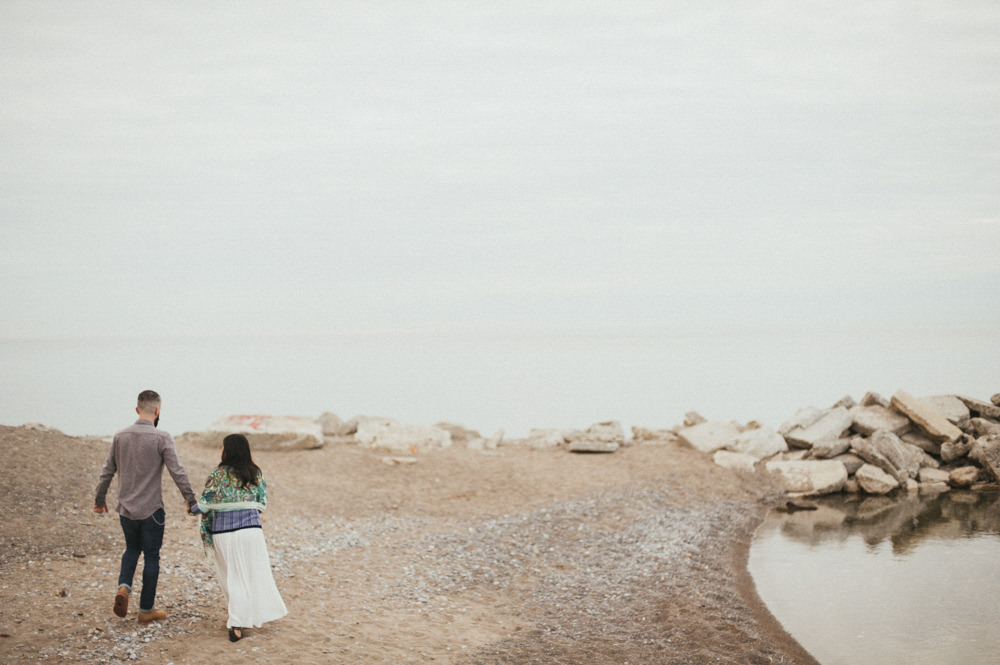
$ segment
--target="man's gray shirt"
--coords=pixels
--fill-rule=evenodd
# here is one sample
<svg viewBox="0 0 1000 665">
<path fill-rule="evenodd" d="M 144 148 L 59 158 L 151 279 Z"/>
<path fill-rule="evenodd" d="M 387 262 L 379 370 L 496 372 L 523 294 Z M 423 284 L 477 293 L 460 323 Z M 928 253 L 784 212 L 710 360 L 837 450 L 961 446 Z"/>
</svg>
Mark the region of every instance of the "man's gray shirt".
<svg viewBox="0 0 1000 665">
<path fill-rule="evenodd" d="M 197 499 L 192 489 L 186 473 L 178 458 L 174 442 L 169 433 L 156 429 L 150 420 L 139 419 L 136 423 L 116 434 L 101 472 L 96 492 L 95 505 L 105 505 L 108 488 L 115 473 L 119 474 L 117 512 L 129 519 L 139 520 L 147 518 L 163 506 L 162 493 L 162 468 L 166 467 L 188 505 L 195 503 Z"/>
</svg>

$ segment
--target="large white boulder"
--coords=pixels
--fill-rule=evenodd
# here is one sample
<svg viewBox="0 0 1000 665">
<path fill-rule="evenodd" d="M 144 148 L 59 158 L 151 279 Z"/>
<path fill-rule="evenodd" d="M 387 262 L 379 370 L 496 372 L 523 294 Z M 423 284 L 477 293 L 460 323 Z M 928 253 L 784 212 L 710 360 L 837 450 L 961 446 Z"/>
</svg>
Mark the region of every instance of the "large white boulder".
<svg viewBox="0 0 1000 665">
<path fill-rule="evenodd" d="M 246 415 L 232 415 L 221 417 L 211 424 L 202 440 L 204 445 L 209 446 L 221 445 L 223 440 L 228 434 L 241 433 L 246 435 L 252 450 L 293 450 L 318 448 L 324 445 L 323 431 L 319 421 L 309 417 L 287 416 L 278 416 L 263 414 L 250 414 Z"/>
<path fill-rule="evenodd" d="M 538 450 L 543 450 L 558 447 L 565 443 L 567 432 L 559 429 L 543 428 L 532 428 L 523 442 L 533 449 Z"/>
<path fill-rule="evenodd" d="M 402 451 L 424 450 L 444 448 L 452 446 L 452 440 L 450 432 L 433 426 L 402 424 L 397 422 L 382 422 L 375 420 L 360 422 L 354 439 L 362 446 L 372 448 L 385 448 Z"/>
<path fill-rule="evenodd" d="M 740 428 L 735 424 L 715 421 L 706 421 L 683 429 L 678 432 L 678 438 L 683 442 L 688 444 L 702 452 L 711 453 L 729 446 L 741 432 Z"/>
<path fill-rule="evenodd" d="M 912 427 L 910 420 L 900 412 L 879 405 L 855 407 L 852 411 L 853 419 L 853 429 L 860 434 L 870 435 L 879 430 L 889 431 L 900 436 Z"/>
<path fill-rule="evenodd" d="M 727 447 L 728 450 L 738 453 L 749 455 L 759 460 L 788 450 L 787 444 L 783 436 L 776 431 L 766 427 L 759 427 L 739 433 Z"/>
</svg>

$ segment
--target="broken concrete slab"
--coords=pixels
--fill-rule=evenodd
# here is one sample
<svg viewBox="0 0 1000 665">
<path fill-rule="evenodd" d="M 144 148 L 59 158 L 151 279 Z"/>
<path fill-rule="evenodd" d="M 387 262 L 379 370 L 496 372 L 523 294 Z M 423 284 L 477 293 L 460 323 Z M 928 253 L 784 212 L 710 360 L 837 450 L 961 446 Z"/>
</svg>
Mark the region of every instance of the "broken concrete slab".
<svg viewBox="0 0 1000 665">
<path fill-rule="evenodd" d="M 1000 405 L 991 402 L 986 402 L 979 400 L 962 396 L 957 397 L 968 407 L 970 411 L 979 416 L 995 419 L 1000 419 Z"/>
<path fill-rule="evenodd" d="M 953 424 L 962 429 L 968 422 L 970 418 L 970 411 L 967 405 L 955 395 L 937 395 L 923 398 L 923 401 Z"/>
<path fill-rule="evenodd" d="M 324 436 L 341 436 L 345 425 L 344 421 L 335 414 L 328 412 L 323 412 L 318 419 Z"/>
<path fill-rule="evenodd" d="M 807 407 L 797 410 L 792 417 L 781 424 L 777 431 L 784 436 L 793 430 L 801 428 L 801 430 L 811 425 L 821 418 L 828 411 L 815 407 Z"/>
<path fill-rule="evenodd" d="M 995 435 L 1000 435 L 1000 424 L 992 420 L 980 417 L 976 417 L 969 420 L 969 428 L 976 437 L 981 437 Z"/>
<path fill-rule="evenodd" d="M 922 400 L 917 398 L 902 390 L 898 390 L 889 401 L 891 406 L 905 415 L 933 439 L 940 441 L 955 441 L 962 435 L 962 431 Z"/>
<path fill-rule="evenodd" d="M 394 422 L 390 423 L 374 421 L 360 423 L 354 438 L 362 446 L 370 448 L 387 448 L 393 450 L 406 450 L 410 451 L 434 449 L 450 447 L 452 443 L 450 432 L 433 426 L 403 424 Z"/>
<path fill-rule="evenodd" d="M 748 429 L 738 434 L 734 440 L 726 447 L 731 451 L 752 456 L 759 460 L 788 450 L 787 444 L 783 436 L 773 429 L 761 426 L 753 429 Z"/>
<path fill-rule="evenodd" d="M 608 421 L 594 424 L 582 431 L 577 430 L 567 434 L 565 438 L 569 445 L 568 449 L 572 452 L 614 452 L 625 443 L 625 437 L 621 424 L 617 421 Z"/>
<path fill-rule="evenodd" d="M 860 457 L 870 464 L 877 466 L 897 480 L 900 486 L 904 486 L 907 478 L 915 478 L 920 468 L 924 453 L 918 448 L 904 443 L 894 434 L 880 429 L 870 438 L 855 438 L 852 450 Z"/>
<path fill-rule="evenodd" d="M 858 469 L 865 464 L 864 460 L 852 453 L 845 453 L 832 458 L 833 459 L 842 463 L 848 471 L 849 477 L 855 475 Z"/>
<path fill-rule="evenodd" d="M 651 429 L 634 426 L 632 428 L 632 439 L 635 444 L 663 444 L 678 442 L 677 434 L 672 430 L 668 429 Z"/>
<path fill-rule="evenodd" d="M 876 406 L 889 407 L 889 400 L 885 398 L 877 392 L 867 392 L 862 398 L 859 403 L 859 405 L 864 407 L 871 406 Z"/>
<path fill-rule="evenodd" d="M 832 405 L 832 408 L 843 407 L 847 409 L 850 409 L 857 406 L 857 402 L 849 395 L 842 398 Z"/>
<path fill-rule="evenodd" d="M 560 446 L 565 443 L 566 431 L 561 429 L 541 428 L 534 428 L 529 431 L 528 435 L 523 441 L 534 450 L 543 450 Z"/>
<path fill-rule="evenodd" d="M 734 424 L 715 421 L 707 421 L 678 431 L 678 439 L 704 453 L 713 453 L 730 445 L 741 432 L 739 427 Z"/>
<path fill-rule="evenodd" d="M 929 438 L 920 430 L 912 430 L 900 436 L 901 440 L 922 449 L 930 455 L 940 456 L 941 450 L 941 444 Z"/>
<path fill-rule="evenodd" d="M 897 435 L 901 435 L 913 427 L 910 419 L 898 411 L 883 406 L 875 405 L 873 406 L 859 406 L 852 410 L 853 421 L 852 429 L 860 434 L 869 436 L 878 430 L 890 431 Z"/>
<path fill-rule="evenodd" d="M 766 469 L 770 472 L 778 475 L 786 492 L 796 495 L 809 496 L 818 496 L 842 491 L 848 479 L 847 471 L 844 465 L 838 461 L 828 460 L 818 461 L 772 461 L 766 462 Z"/>
<path fill-rule="evenodd" d="M 297 450 L 321 448 L 325 443 L 322 428 L 318 420 L 309 417 L 289 416 L 275 416 L 267 414 L 239 414 L 221 417 L 212 423 L 202 439 L 202 444 L 209 447 L 220 446 L 226 435 L 234 433 L 246 434 L 252 450 Z"/>
<path fill-rule="evenodd" d="M 692 427 L 707 422 L 707 419 L 697 412 L 692 411 L 685 414 L 683 423 L 683 427 Z"/>
<path fill-rule="evenodd" d="M 389 424 L 398 423 L 398 421 L 392 418 L 379 416 L 370 416 L 360 415 L 352 418 L 344 423 L 340 431 L 340 436 L 351 436 L 355 435 L 361 426 L 371 426 L 379 424 Z"/>
<path fill-rule="evenodd" d="M 477 431 L 469 429 L 460 424 L 445 421 L 441 421 L 434 424 L 433 426 L 439 429 L 447 431 L 450 433 L 453 444 L 458 445 L 465 444 L 467 447 L 469 443 L 485 438 Z"/>
<path fill-rule="evenodd" d="M 978 439 L 969 453 L 968 457 L 981 465 L 992 477 L 994 481 L 1000 482 L 1000 435 L 990 435 Z"/>
<path fill-rule="evenodd" d="M 897 479 L 880 468 L 871 464 L 865 464 L 856 472 L 855 477 L 860 486 L 866 493 L 876 495 L 885 495 L 901 486 Z"/>
<path fill-rule="evenodd" d="M 784 436 L 790 446 L 801 448 L 811 448 L 816 442 L 841 438 L 850 428 L 853 422 L 853 417 L 849 409 L 839 406 L 826 411 L 816 420 L 806 427 L 794 428 Z"/>
<path fill-rule="evenodd" d="M 829 439 L 816 442 L 809 451 L 807 458 L 812 459 L 830 459 L 835 458 L 847 452 L 852 446 L 853 439 L 844 437 L 839 439 Z"/>
<path fill-rule="evenodd" d="M 620 444 L 614 442 L 582 439 L 570 442 L 567 447 L 568 452 L 583 453 L 611 453 L 615 452 L 620 448 Z"/>
</svg>

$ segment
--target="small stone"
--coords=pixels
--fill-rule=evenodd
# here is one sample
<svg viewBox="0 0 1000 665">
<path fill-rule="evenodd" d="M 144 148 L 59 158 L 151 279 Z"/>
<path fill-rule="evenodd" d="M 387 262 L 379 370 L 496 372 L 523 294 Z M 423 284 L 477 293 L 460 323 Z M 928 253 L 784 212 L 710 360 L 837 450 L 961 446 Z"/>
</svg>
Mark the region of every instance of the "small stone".
<svg viewBox="0 0 1000 665">
<path fill-rule="evenodd" d="M 944 470 L 924 467 L 926 468 L 921 468 L 918 474 L 918 478 L 921 483 L 928 483 L 947 482 L 949 477 L 949 472 Z"/>
<path fill-rule="evenodd" d="M 875 406 L 888 407 L 889 405 L 889 400 L 876 392 L 867 392 L 858 404 L 863 407 Z"/>
<path fill-rule="evenodd" d="M 858 456 L 851 453 L 846 453 L 832 458 L 833 459 L 842 463 L 845 467 L 849 475 L 851 476 L 855 475 L 858 469 L 866 463 Z"/>
<path fill-rule="evenodd" d="M 962 435 L 959 439 L 953 442 L 946 442 L 941 445 L 941 451 L 940 456 L 943 462 L 947 464 L 967 456 L 972 449 L 974 441 L 966 435 Z"/>
<path fill-rule="evenodd" d="M 845 466 L 839 462 L 831 460 L 821 460 L 819 461 L 771 461 L 766 463 L 766 469 L 770 472 L 778 474 L 787 492 L 802 495 L 823 495 L 841 491 L 847 480 L 847 472 Z"/>
<path fill-rule="evenodd" d="M 972 466 L 966 466 L 953 470 L 949 475 L 948 484 L 952 487 L 957 489 L 970 488 L 977 480 L 979 475 L 979 471 L 978 467 Z"/>
<path fill-rule="evenodd" d="M 684 423 L 684 427 L 691 427 L 707 422 L 707 419 L 702 416 L 696 412 L 692 411 L 685 414 Z"/>
<path fill-rule="evenodd" d="M 857 406 L 857 402 L 849 395 L 842 397 L 839 401 L 832 405 L 832 408 L 842 407 L 846 409 L 850 409 Z"/>
<path fill-rule="evenodd" d="M 855 478 L 861 487 L 866 493 L 878 495 L 884 495 L 896 489 L 900 486 L 898 481 L 893 477 L 881 469 L 871 464 L 865 464 L 855 473 Z"/>
</svg>

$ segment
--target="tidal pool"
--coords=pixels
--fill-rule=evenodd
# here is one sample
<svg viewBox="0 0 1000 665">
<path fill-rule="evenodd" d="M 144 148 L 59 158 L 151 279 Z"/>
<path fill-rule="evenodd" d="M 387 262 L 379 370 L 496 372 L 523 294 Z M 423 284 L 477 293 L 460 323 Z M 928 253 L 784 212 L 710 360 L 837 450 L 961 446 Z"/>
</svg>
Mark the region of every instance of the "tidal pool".
<svg viewBox="0 0 1000 665">
<path fill-rule="evenodd" d="M 913 493 L 894 497 L 840 496 L 813 500 L 816 511 L 772 512 L 759 527 L 750 550 L 749 567 L 759 595 L 775 617 L 822 665 L 883 665 L 894 661 L 914 665 L 949 663 L 968 665 L 995 665 L 1000 659 L 1000 505 L 999 492 L 949 492 L 935 496 Z"/>
</svg>

